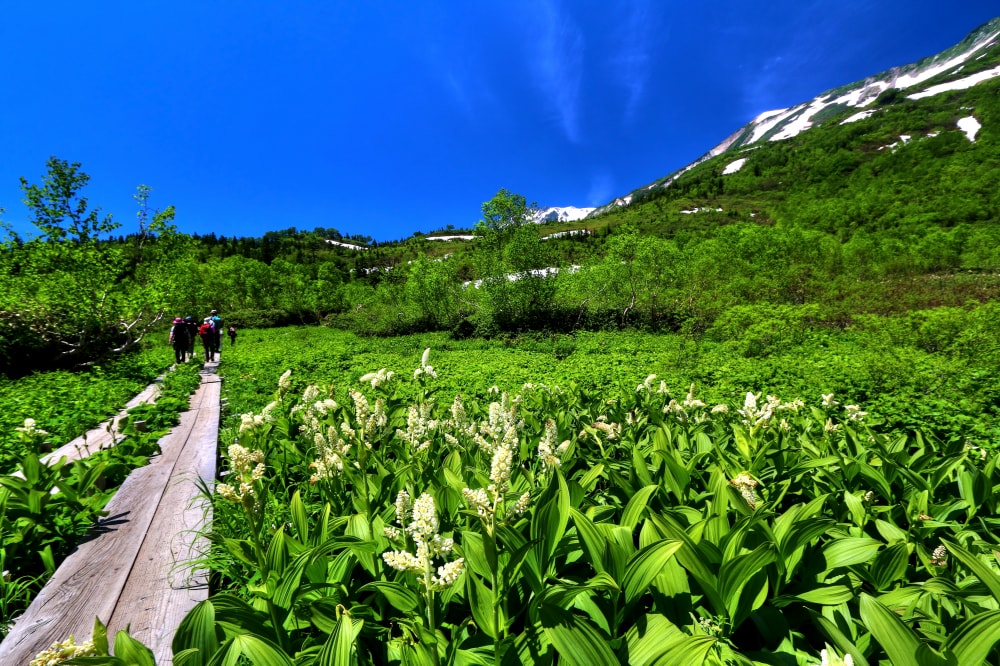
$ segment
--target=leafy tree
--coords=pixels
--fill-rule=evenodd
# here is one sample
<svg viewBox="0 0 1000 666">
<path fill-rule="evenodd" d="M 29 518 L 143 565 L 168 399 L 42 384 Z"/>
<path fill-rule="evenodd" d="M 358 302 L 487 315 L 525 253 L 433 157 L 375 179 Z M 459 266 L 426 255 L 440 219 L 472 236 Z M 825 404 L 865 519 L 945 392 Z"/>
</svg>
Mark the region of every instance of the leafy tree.
<svg viewBox="0 0 1000 666">
<path fill-rule="evenodd" d="M 108 215 L 104 216 L 80 193 L 90 180 L 78 164 L 51 157 L 40 185 L 20 179 L 30 220 L 42 234 L 25 241 L 10 232 L 2 245 L 5 258 L 0 299 L 0 341 L 7 354 L 1 361 L 6 372 L 23 372 L 38 367 L 65 365 L 87 365 L 110 354 L 120 353 L 134 347 L 163 317 L 171 292 L 167 265 L 182 248 L 172 223 L 174 212 L 172 207 L 160 212 L 147 209 L 150 188 L 140 185 L 136 198 L 139 203 L 139 231 L 130 244 L 110 239 L 110 234 L 120 226 Z"/>
<path fill-rule="evenodd" d="M 547 278 L 548 254 L 541 241 L 537 225 L 530 221 L 536 204 L 528 205 L 524 196 L 500 189 L 492 199 L 482 204 L 483 217 L 476 226 L 477 244 L 475 264 L 486 296 L 487 314 L 494 324 L 501 327 L 516 327 L 533 317 L 537 318 L 550 308 L 555 290 L 554 284 Z"/>
<path fill-rule="evenodd" d="M 410 264 L 405 289 L 405 296 L 410 307 L 429 328 L 447 328 L 453 324 L 459 312 L 462 287 L 457 278 L 452 264 L 446 261 L 435 261 L 422 253 Z"/>
</svg>

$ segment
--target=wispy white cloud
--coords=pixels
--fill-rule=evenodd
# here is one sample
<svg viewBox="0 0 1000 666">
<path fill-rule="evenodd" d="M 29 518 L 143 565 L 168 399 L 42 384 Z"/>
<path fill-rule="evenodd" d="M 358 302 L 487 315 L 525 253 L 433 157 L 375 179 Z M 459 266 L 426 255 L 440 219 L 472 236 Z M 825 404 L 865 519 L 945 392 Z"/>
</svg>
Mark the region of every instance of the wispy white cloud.
<svg viewBox="0 0 1000 666">
<path fill-rule="evenodd" d="M 586 198 L 588 206 L 599 206 L 607 203 L 614 194 L 615 181 L 612 175 L 608 172 L 603 170 L 591 174 L 590 185 Z"/>
<path fill-rule="evenodd" d="M 536 16 L 538 33 L 534 39 L 529 40 L 529 64 L 535 85 L 539 90 L 544 105 L 552 113 L 567 139 L 575 143 L 580 142 L 580 92 L 583 74 L 583 57 L 585 42 L 582 30 L 563 9 L 557 0 L 548 0 L 538 3 Z"/>
<path fill-rule="evenodd" d="M 644 95 L 650 74 L 651 60 L 651 48 L 655 19 L 652 5 L 648 1 L 621 2 L 624 19 L 614 32 L 613 36 L 617 50 L 610 63 L 614 69 L 618 83 L 626 89 L 624 114 L 626 121 L 631 120 Z"/>
<path fill-rule="evenodd" d="M 785 39 L 774 40 L 775 49 L 758 61 L 741 68 L 746 115 L 752 117 L 763 111 L 790 106 L 805 101 L 829 88 L 849 82 L 833 78 L 842 62 L 860 49 L 868 50 L 871 45 L 843 39 L 849 19 L 841 15 L 831 15 L 828 5 L 820 0 L 800 3 L 793 10 L 786 13 L 781 31 Z M 849 16 L 861 16 L 870 6 L 871 2 L 861 2 L 849 9 Z M 741 31 L 738 38 L 759 41 L 760 35 Z"/>
</svg>

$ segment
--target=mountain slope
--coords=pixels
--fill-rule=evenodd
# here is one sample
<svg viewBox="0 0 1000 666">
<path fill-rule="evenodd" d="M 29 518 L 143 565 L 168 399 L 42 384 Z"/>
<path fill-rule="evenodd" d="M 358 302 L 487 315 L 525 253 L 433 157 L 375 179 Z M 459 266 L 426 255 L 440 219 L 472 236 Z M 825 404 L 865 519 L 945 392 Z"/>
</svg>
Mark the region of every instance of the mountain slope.
<svg viewBox="0 0 1000 666">
<path fill-rule="evenodd" d="M 1000 74 L 1000 17 L 973 30 L 962 42 L 943 52 L 911 64 L 893 68 L 862 80 L 827 91 L 808 101 L 790 108 L 767 111 L 759 115 L 694 162 L 649 185 L 637 189 L 593 210 L 590 216 L 597 216 L 646 196 L 655 189 L 668 187 L 684 174 L 712 158 L 728 153 L 744 152 L 767 143 L 789 139 L 832 121 L 847 123 L 869 119 L 894 104 L 931 98 L 952 91 L 968 89 L 995 80 Z M 744 165 L 733 160 L 722 173 L 733 173 Z"/>
</svg>

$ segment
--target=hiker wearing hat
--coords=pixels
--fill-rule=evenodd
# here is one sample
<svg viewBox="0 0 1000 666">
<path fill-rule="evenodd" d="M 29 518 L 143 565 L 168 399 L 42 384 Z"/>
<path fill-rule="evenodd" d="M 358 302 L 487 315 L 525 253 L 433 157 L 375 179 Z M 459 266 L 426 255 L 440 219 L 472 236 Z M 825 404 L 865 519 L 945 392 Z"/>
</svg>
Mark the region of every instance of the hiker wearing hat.
<svg viewBox="0 0 1000 666">
<path fill-rule="evenodd" d="M 216 338 L 215 331 L 210 317 L 204 319 L 203 323 L 200 325 L 198 333 L 204 349 L 205 355 L 205 362 L 211 362 L 215 360 L 215 354 L 214 349 Z"/>
<path fill-rule="evenodd" d="M 218 315 L 218 311 L 214 309 L 210 313 L 210 317 L 214 326 L 215 334 L 214 347 L 213 351 L 217 354 L 221 351 L 221 342 L 223 335 L 222 319 Z"/>
<path fill-rule="evenodd" d="M 168 339 L 168 344 L 172 345 L 175 352 L 175 363 L 184 363 L 191 343 L 189 328 L 182 318 L 176 317 L 173 322 Z"/>
</svg>

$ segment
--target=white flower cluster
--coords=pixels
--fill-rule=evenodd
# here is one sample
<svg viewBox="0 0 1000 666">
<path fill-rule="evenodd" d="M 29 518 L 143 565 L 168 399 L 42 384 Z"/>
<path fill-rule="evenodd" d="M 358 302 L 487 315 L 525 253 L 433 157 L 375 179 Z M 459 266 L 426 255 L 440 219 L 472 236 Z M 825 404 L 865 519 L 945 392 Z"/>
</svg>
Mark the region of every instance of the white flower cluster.
<svg viewBox="0 0 1000 666">
<path fill-rule="evenodd" d="M 686 409 L 697 409 L 704 408 L 708 405 L 702 401 L 694 397 L 695 384 L 691 383 L 689 391 L 683 403 L 683 407 Z"/>
<path fill-rule="evenodd" d="M 613 441 L 621 437 L 622 429 L 621 424 L 608 422 L 606 415 L 600 415 L 595 422 L 591 423 L 588 427 L 603 434 L 606 441 Z M 587 432 L 585 428 L 580 434 L 580 437 L 585 436 Z"/>
<path fill-rule="evenodd" d="M 216 489 L 219 495 L 224 499 L 235 502 L 241 502 L 255 497 L 254 483 L 261 481 L 266 470 L 263 462 L 264 458 L 263 452 L 259 450 L 250 450 L 235 442 L 227 448 L 228 456 L 230 460 L 230 473 L 237 476 L 237 485 L 223 483 L 217 484 Z"/>
<path fill-rule="evenodd" d="M 348 392 L 355 406 L 355 423 L 362 428 L 367 435 L 376 433 L 385 428 L 388 422 L 388 416 L 385 411 L 384 401 L 382 397 L 376 398 L 374 407 L 370 405 L 366 396 L 352 387 Z"/>
<path fill-rule="evenodd" d="M 292 370 L 288 369 L 280 377 L 278 381 L 278 388 L 279 396 L 283 396 L 288 393 L 291 387 L 291 382 L 290 378 Z"/>
<path fill-rule="evenodd" d="M 31 418 L 25 418 L 23 427 L 16 427 L 14 431 L 21 433 L 27 437 L 32 438 L 40 436 L 46 436 L 50 433 L 42 429 L 36 428 L 36 421 Z"/>
<path fill-rule="evenodd" d="M 372 389 L 375 389 L 390 382 L 395 375 L 395 373 L 384 368 L 382 368 L 373 373 L 368 373 L 362 376 L 359 381 L 371 384 Z"/>
<path fill-rule="evenodd" d="M 313 434 L 313 440 L 316 458 L 309 466 L 314 471 L 310 478 L 310 484 L 334 478 L 343 472 L 344 463 L 352 447 L 351 441 L 353 433 L 345 423 L 341 427 L 351 433 L 346 440 L 334 426 L 329 426 L 325 434 L 317 430 Z"/>
<path fill-rule="evenodd" d="M 426 375 L 436 379 L 437 375 L 435 369 L 429 364 L 430 348 L 427 348 L 423 353 L 419 367 L 415 369 L 413 377 L 414 379 L 418 379 L 422 375 Z"/>
<path fill-rule="evenodd" d="M 790 402 L 782 402 L 777 396 L 767 395 L 765 404 L 758 406 L 760 395 L 749 392 L 746 395 L 743 408 L 737 410 L 741 417 L 744 424 L 754 429 L 759 428 L 768 428 L 776 412 L 787 411 L 797 412 L 805 404 L 799 397 Z"/>
<path fill-rule="evenodd" d="M 476 489 L 464 488 L 462 492 L 463 498 L 468 506 L 476 511 L 479 517 L 491 524 L 495 517 L 497 508 L 502 499 L 502 494 L 497 492 L 496 486 L 492 484 L 486 489 L 480 488 Z M 505 517 L 508 521 L 523 514 L 530 507 L 530 492 L 526 491 L 520 495 L 514 505 L 508 511 Z"/>
<path fill-rule="evenodd" d="M 844 407 L 848 420 L 855 422 L 861 422 L 867 414 L 867 412 L 861 410 L 860 405 L 845 405 Z"/>
<path fill-rule="evenodd" d="M 488 409 L 488 420 L 480 423 L 474 437 L 475 442 L 486 452 L 492 453 L 502 445 L 514 450 L 519 440 L 519 433 L 524 424 L 523 420 L 519 420 L 517 416 L 518 399 L 512 399 L 507 392 L 502 392 L 500 402 L 492 402 Z"/>
<path fill-rule="evenodd" d="M 571 443 L 568 439 L 558 444 L 558 433 L 556 423 L 551 419 L 547 419 L 545 423 L 545 430 L 543 435 L 540 439 L 538 447 L 538 456 L 541 461 L 543 474 L 551 468 L 556 468 L 560 467 L 562 458 Z"/>
<path fill-rule="evenodd" d="M 755 509 L 759 500 L 754 489 L 759 485 L 759 482 L 750 476 L 749 473 L 743 472 L 738 475 L 729 482 L 738 490 L 751 509 Z"/>
<path fill-rule="evenodd" d="M 443 422 L 441 426 L 444 431 L 444 437 L 447 442 L 453 446 L 461 446 L 461 442 L 456 435 L 460 435 L 465 438 L 472 438 L 476 435 L 477 425 L 470 420 L 466 412 L 460 396 L 457 394 L 449 410 L 451 417 Z"/>
<path fill-rule="evenodd" d="M 967 441 L 964 445 L 963 450 L 969 453 L 969 455 L 975 455 L 979 457 L 979 459 L 985 461 L 988 455 L 986 450 L 982 448 L 972 444 Z"/>
<path fill-rule="evenodd" d="M 649 374 L 643 382 L 637 386 L 636 391 L 639 392 L 646 392 L 651 393 L 655 390 L 653 386 L 657 376 L 654 374 Z M 655 391 L 659 394 L 667 394 L 668 390 L 665 381 L 661 381 Z"/>
<path fill-rule="evenodd" d="M 860 406 L 855 404 L 844 405 L 844 410 L 846 413 L 847 420 L 858 423 L 862 422 L 868 413 L 862 410 Z M 841 404 L 834 399 L 834 393 L 821 394 L 823 409 L 831 410 Z M 829 420 L 825 429 L 829 432 L 834 432 L 840 428 L 833 424 L 832 420 Z"/>
<path fill-rule="evenodd" d="M 246 413 L 241 415 L 241 423 L 238 430 L 240 434 L 260 427 L 268 423 L 273 423 L 276 419 L 274 412 L 279 405 L 277 401 L 273 401 L 264 407 L 260 414 Z"/>
<path fill-rule="evenodd" d="M 452 538 L 444 538 L 438 533 L 439 525 L 434 499 L 430 494 L 424 493 L 413 502 L 406 490 L 399 490 L 395 504 L 397 521 L 402 528 L 386 528 L 385 533 L 388 538 L 397 540 L 407 535 L 411 537 L 415 546 L 415 554 L 405 550 L 386 551 L 382 554 L 383 560 L 391 567 L 397 570 L 426 575 L 434 588 L 445 588 L 453 584 L 460 576 L 464 569 L 464 557 L 438 566 L 436 575 L 429 575 L 433 568 L 433 558 L 445 556 L 453 550 L 454 544 Z"/>
<path fill-rule="evenodd" d="M 77 645 L 72 634 L 67 640 L 53 643 L 50 647 L 40 653 L 30 662 L 30 666 L 57 666 L 71 659 L 82 657 L 99 656 L 95 644 L 92 640 Z"/>
<path fill-rule="evenodd" d="M 548 394 L 549 395 L 564 395 L 564 391 L 558 386 L 550 386 L 543 383 L 536 384 L 531 382 L 527 382 L 522 385 L 522 391 L 535 391 Z"/>
<path fill-rule="evenodd" d="M 947 565 L 947 558 L 948 552 L 945 546 L 942 544 L 935 548 L 931 555 L 929 563 L 934 566 L 943 567 Z"/>
<path fill-rule="evenodd" d="M 828 649 L 825 648 L 821 650 L 820 657 L 821 657 L 820 666 L 854 666 L 853 658 L 849 653 L 844 655 L 843 660 L 837 656 Z"/>
<path fill-rule="evenodd" d="M 426 451 L 431 446 L 431 438 L 440 425 L 439 421 L 431 418 L 433 402 L 409 405 L 407 416 L 407 426 L 405 430 L 401 429 L 396 429 L 396 435 L 411 446 L 414 452 Z"/>
</svg>

